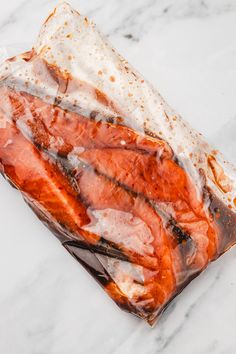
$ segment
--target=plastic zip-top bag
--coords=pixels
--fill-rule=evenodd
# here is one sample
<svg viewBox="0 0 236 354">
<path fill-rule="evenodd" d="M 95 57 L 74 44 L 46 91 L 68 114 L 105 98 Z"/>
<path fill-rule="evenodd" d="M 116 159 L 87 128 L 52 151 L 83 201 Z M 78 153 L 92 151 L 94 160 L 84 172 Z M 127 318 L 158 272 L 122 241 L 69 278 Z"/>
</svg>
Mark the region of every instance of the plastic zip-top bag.
<svg viewBox="0 0 236 354">
<path fill-rule="evenodd" d="M 97 31 L 94 24 L 74 10 L 67 4 L 60 4 L 47 19 L 32 50 L 7 60 L 0 67 L 0 170 L 4 177 L 21 192 L 25 200 L 39 217 L 59 239 L 67 250 L 87 269 L 119 306 L 153 324 L 174 297 L 195 277 L 236 242 L 236 172 L 234 167 L 224 159 L 220 153 L 212 149 L 203 138 L 169 107 L 157 91 L 118 54 Z"/>
</svg>

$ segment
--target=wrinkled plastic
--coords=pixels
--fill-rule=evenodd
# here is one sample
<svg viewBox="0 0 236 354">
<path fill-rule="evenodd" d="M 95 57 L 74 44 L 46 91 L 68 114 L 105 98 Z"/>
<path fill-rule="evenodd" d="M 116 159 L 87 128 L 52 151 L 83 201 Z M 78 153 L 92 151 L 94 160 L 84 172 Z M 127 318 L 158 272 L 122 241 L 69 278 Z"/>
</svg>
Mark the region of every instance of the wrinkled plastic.
<svg viewBox="0 0 236 354">
<path fill-rule="evenodd" d="M 60 4 L 45 22 L 36 43 L 31 51 L 5 61 L 0 70 L 0 169 L 5 178 L 22 193 L 25 200 L 40 218 L 60 240 L 65 248 L 88 270 L 120 307 L 146 320 L 152 324 L 176 295 L 212 261 L 216 259 L 236 242 L 236 169 L 205 142 L 201 135 L 195 131 L 167 105 L 163 99 L 104 39 L 89 20 L 70 8 L 68 4 Z"/>
</svg>

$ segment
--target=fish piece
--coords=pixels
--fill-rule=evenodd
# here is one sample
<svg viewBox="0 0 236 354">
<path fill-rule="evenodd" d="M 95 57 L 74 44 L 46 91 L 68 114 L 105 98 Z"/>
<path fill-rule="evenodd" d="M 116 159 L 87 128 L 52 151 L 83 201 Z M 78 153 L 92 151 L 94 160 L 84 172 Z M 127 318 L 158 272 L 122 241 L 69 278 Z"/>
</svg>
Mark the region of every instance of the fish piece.
<svg viewBox="0 0 236 354">
<path fill-rule="evenodd" d="M 157 203 L 157 207 L 161 203 L 161 207 L 167 214 L 171 215 L 174 219 L 191 237 L 196 244 L 197 251 L 194 259 L 191 260 L 193 267 L 203 268 L 209 261 L 215 257 L 218 251 L 218 231 L 217 227 L 212 220 L 211 215 L 205 211 L 203 201 L 199 200 L 190 179 L 182 168 L 176 164 L 173 160 L 167 159 L 158 159 L 153 156 L 133 151 L 128 151 L 121 149 L 91 149 L 80 152 L 78 157 L 86 163 L 88 163 L 99 172 L 117 181 L 131 190 L 136 192 Z"/>
<path fill-rule="evenodd" d="M 0 129 L 0 163 L 4 173 L 18 189 L 20 189 L 27 197 L 35 202 L 38 206 L 44 210 L 46 214 L 48 213 L 61 225 L 65 226 L 71 232 L 76 234 L 78 229 L 90 222 L 86 209 L 78 199 L 77 194 L 66 180 L 58 167 L 50 161 L 48 157 L 40 153 L 21 133 L 12 123 L 5 121 L 5 127 Z M 2 122 L 4 118 L 1 111 L 0 120 Z"/>
<path fill-rule="evenodd" d="M 79 147 L 88 148 L 102 148 L 107 147 L 139 150 L 161 156 L 173 156 L 171 150 L 163 140 L 155 139 L 127 127 L 99 120 L 89 119 L 73 112 L 69 112 L 58 107 L 47 103 L 34 96 L 28 94 L 24 92 L 16 92 L 7 87 L 3 87 L 0 92 L 11 101 L 13 110 L 13 115 L 16 120 L 20 118 L 25 124 L 31 128 L 34 135 L 34 139 L 43 147 L 49 148 L 49 140 L 54 141 L 54 149 L 58 149 L 59 154 L 67 155 L 75 148 Z"/>
<path fill-rule="evenodd" d="M 122 242 L 127 249 L 129 245 L 137 252 L 146 257 L 146 262 L 154 257 L 157 261 L 154 268 L 146 267 L 143 271 L 144 280 L 143 280 L 146 292 L 143 298 L 153 296 L 153 305 L 154 309 L 161 305 L 165 301 L 170 298 L 175 289 L 179 286 L 181 272 L 184 268 L 176 242 L 167 227 L 166 229 L 160 217 L 144 199 L 130 195 L 127 191 L 120 187 L 110 180 L 96 173 L 90 169 L 77 171 L 77 180 L 82 198 L 91 209 L 96 211 L 95 216 L 98 215 L 98 221 L 93 225 L 89 225 L 85 227 L 87 230 L 100 234 L 99 230 L 103 231 L 103 226 L 106 231 L 106 237 L 111 239 L 114 243 Z"/>
</svg>

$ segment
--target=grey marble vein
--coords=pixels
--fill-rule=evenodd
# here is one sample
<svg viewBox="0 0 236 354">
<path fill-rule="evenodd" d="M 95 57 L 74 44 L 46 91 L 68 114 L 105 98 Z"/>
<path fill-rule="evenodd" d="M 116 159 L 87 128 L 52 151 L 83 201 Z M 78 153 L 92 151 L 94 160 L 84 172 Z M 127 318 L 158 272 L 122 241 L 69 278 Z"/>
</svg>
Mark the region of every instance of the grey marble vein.
<svg viewBox="0 0 236 354">
<path fill-rule="evenodd" d="M 213 280 L 204 291 L 188 308 L 185 312 L 183 318 L 183 319 L 169 336 L 167 337 L 158 336 L 156 339 L 158 346 L 156 353 L 161 353 L 168 348 L 169 344 L 173 342 L 177 335 L 182 331 L 183 331 L 185 326 L 188 325 L 188 321 L 191 317 L 192 312 L 196 309 L 199 302 L 203 300 L 208 293 L 214 286 L 218 281 L 220 278 L 220 271 L 218 271 L 218 272 Z"/>
<path fill-rule="evenodd" d="M 1 20 L 0 26 L 0 30 L 3 31 L 4 31 L 6 27 L 10 25 L 14 25 L 17 21 L 22 13 L 22 9 L 24 12 L 24 9 L 28 2 L 27 0 L 22 0 L 22 1 L 2 22 Z"/>
</svg>

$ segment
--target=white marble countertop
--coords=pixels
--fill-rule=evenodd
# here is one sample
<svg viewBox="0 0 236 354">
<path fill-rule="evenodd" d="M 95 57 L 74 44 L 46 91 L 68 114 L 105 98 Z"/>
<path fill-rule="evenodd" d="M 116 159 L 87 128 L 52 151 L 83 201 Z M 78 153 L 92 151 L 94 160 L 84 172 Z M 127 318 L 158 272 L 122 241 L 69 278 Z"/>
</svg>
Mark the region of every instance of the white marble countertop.
<svg viewBox="0 0 236 354">
<path fill-rule="evenodd" d="M 128 314 L 121 312 L 87 273 L 61 246 L 54 236 L 46 229 L 23 202 L 19 194 L 0 177 L 0 218 L 1 222 L 0 277 L 0 353 L 5 354 L 152 354 L 156 353 L 171 354 L 234 354 L 236 350 L 236 252 L 235 247 L 213 264 L 174 301 L 155 328 L 151 329 L 148 325 Z M 70 3 L 81 12 L 93 18 L 103 32 L 108 35 L 114 45 L 162 94 L 171 105 L 226 154 L 229 160 L 236 162 L 236 0 L 87 0 L 74 0 Z M 0 57 L 4 56 L 6 51 L 11 54 L 19 48 L 28 48 L 35 38 L 42 22 L 57 2 L 46 0 L 12 0 L 0 2 Z"/>
</svg>

